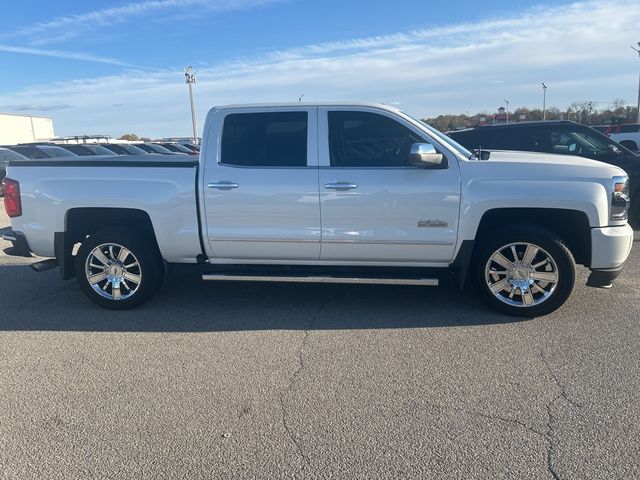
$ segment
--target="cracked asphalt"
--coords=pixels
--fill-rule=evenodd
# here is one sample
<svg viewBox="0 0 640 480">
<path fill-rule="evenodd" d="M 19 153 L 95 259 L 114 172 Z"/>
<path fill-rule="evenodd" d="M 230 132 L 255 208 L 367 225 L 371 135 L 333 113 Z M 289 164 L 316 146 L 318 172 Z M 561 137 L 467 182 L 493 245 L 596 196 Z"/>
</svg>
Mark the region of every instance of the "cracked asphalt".
<svg viewBox="0 0 640 480">
<path fill-rule="evenodd" d="M 549 316 L 525 321 L 499 315 L 486 308 L 471 290 L 398 286 L 307 284 L 204 283 L 183 270 L 174 272 L 156 299 L 139 310 L 117 313 L 101 310 L 86 300 L 74 282 L 62 282 L 57 271 L 35 274 L 25 265 L 30 262 L 0 255 L 0 479 L 150 478 L 155 479 L 403 478 L 640 479 L 640 245 L 637 241 L 625 271 L 611 290 L 585 288 L 586 271 L 581 270 L 574 294 L 561 310 Z M 9 223 L 0 212 L 0 229 Z"/>
</svg>

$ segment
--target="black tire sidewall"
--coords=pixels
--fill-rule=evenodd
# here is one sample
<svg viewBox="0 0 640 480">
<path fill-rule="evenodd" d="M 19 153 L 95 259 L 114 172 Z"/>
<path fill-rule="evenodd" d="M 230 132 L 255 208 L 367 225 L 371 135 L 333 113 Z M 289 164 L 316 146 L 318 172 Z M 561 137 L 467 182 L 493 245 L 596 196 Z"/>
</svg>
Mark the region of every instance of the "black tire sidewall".
<svg viewBox="0 0 640 480">
<path fill-rule="evenodd" d="M 483 239 L 474 256 L 474 283 L 481 297 L 493 308 L 504 314 L 525 317 L 536 317 L 546 315 L 556 310 L 563 305 L 570 295 L 575 284 L 576 270 L 575 261 L 570 251 L 558 236 L 543 228 L 529 227 L 524 226 L 503 229 L 491 234 L 488 238 Z M 528 307 L 517 307 L 507 304 L 496 298 L 487 285 L 485 279 L 485 269 L 486 263 L 491 255 L 502 246 L 518 242 L 524 242 L 533 244 L 545 250 L 554 260 L 558 269 L 558 283 L 554 291 L 548 299 L 539 305 Z"/>
<path fill-rule="evenodd" d="M 125 310 L 137 307 L 150 299 L 161 286 L 164 275 L 164 268 L 157 248 L 152 240 L 141 235 L 118 229 L 109 229 L 97 232 L 84 240 L 76 256 L 75 263 L 76 277 L 80 287 L 91 301 L 105 308 L 115 310 Z M 137 292 L 128 299 L 116 301 L 107 299 L 95 292 L 86 277 L 85 272 L 85 263 L 88 256 L 94 248 L 105 243 L 115 243 L 123 246 L 132 252 L 139 262 L 142 275 L 142 280 Z"/>
<path fill-rule="evenodd" d="M 628 223 L 635 229 L 640 228 L 640 185 L 631 193 L 631 203 L 630 208 L 628 214 Z"/>
</svg>

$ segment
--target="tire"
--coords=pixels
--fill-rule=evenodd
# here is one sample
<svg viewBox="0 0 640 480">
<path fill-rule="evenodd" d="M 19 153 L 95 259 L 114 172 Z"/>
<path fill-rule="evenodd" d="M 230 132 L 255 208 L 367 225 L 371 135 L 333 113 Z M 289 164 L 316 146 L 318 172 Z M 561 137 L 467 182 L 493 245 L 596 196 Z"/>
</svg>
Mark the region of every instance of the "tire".
<svg viewBox="0 0 640 480">
<path fill-rule="evenodd" d="M 515 226 L 496 231 L 482 239 L 474 254 L 473 271 L 474 283 L 480 295 L 489 306 L 502 313 L 515 316 L 532 317 L 547 315 L 562 306 L 571 294 L 575 283 L 576 265 L 572 254 L 559 237 L 550 231 L 538 226 Z"/>
<path fill-rule="evenodd" d="M 640 186 L 631 194 L 631 205 L 628 214 L 628 223 L 635 229 L 640 229 Z"/>
<path fill-rule="evenodd" d="M 101 230 L 87 238 L 82 244 L 76 256 L 75 265 L 76 278 L 81 288 L 91 301 L 107 309 L 116 310 L 132 309 L 146 302 L 155 294 L 162 284 L 165 273 L 163 262 L 153 239 L 122 229 L 107 229 Z"/>
</svg>

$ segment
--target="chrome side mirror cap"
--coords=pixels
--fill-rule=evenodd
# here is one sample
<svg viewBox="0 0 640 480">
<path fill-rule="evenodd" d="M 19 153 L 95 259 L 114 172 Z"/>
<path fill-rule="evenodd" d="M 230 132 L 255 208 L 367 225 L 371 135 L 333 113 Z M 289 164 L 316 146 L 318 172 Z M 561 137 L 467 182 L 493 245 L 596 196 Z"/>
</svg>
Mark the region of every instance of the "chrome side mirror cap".
<svg viewBox="0 0 640 480">
<path fill-rule="evenodd" d="M 607 147 L 609 152 L 613 154 L 618 155 L 622 153 L 622 152 L 617 146 L 612 144 L 608 144 Z"/>
<path fill-rule="evenodd" d="M 446 159 L 443 154 L 437 152 L 434 146 L 429 143 L 413 143 L 410 152 L 409 165 L 427 168 L 447 168 L 448 165 Z"/>
</svg>

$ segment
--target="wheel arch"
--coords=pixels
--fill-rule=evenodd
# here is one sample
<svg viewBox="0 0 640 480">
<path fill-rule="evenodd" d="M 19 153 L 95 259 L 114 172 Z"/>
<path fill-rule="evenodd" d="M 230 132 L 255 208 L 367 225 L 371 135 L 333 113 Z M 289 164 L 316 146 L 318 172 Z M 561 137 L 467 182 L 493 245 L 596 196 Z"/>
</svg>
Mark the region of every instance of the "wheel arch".
<svg viewBox="0 0 640 480">
<path fill-rule="evenodd" d="M 137 209 L 92 207 L 93 208 L 74 208 L 67 211 L 65 217 L 65 232 L 56 232 L 54 239 L 56 257 L 59 263 L 63 280 L 75 277 L 74 254 L 77 244 L 82 243 L 84 239 L 100 230 L 111 228 L 121 228 L 134 231 L 145 236 L 150 241 L 153 248 L 160 252 L 154 228 L 150 217 L 145 211 Z"/>
<path fill-rule="evenodd" d="M 570 250 L 575 259 L 576 263 L 589 267 L 591 262 L 591 230 L 586 213 L 578 210 L 546 208 L 496 208 L 484 213 L 477 228 L 475 245 L 479 244 L 488 233 L 506 226 L 535 226 L 545 228 L 559 236 Z"/>
</svg>

